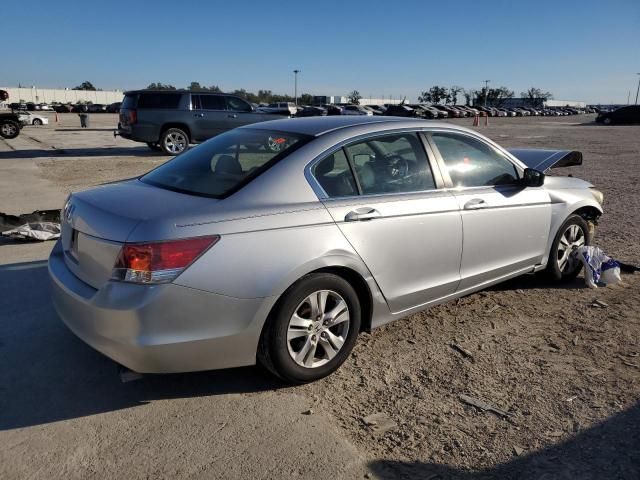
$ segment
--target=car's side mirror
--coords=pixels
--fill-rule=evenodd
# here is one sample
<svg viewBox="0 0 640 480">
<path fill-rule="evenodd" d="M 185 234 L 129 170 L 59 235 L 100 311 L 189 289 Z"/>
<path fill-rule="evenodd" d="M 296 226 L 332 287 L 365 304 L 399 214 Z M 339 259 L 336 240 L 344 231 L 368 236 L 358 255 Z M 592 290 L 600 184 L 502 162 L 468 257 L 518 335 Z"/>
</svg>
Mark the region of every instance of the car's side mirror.
<svg viewBox="0 0 640 480">
<path fill-rule="evenodd" d="M 530 168 L 526 168 L 524 171 L 523 176 L 521 180 L 522 185 L 526 187 L 541 187 L 544 183 L 545 175 L 543 172 Z"/>
</svg>

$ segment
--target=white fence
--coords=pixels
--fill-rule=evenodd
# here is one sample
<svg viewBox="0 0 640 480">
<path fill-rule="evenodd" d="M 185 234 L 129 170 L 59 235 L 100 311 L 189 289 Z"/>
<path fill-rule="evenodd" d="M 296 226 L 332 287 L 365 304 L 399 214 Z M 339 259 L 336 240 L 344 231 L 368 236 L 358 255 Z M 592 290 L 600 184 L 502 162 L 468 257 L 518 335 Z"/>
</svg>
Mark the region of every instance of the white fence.
<svg viewBox="0 0 640 480">
<path fill-rule="evenodd" d="M 123 95 L 123 91 L 91 91 L 64 89 L 51 89 L 34 87 L 24 88 L 0 86 L 0 90 L 6 90 L 10 96 L 6 103 L 30 102 L 35 103 L 67 103 L 90 102 L 96 104 L 109 104 L 122 101 Z"/>
</svg>

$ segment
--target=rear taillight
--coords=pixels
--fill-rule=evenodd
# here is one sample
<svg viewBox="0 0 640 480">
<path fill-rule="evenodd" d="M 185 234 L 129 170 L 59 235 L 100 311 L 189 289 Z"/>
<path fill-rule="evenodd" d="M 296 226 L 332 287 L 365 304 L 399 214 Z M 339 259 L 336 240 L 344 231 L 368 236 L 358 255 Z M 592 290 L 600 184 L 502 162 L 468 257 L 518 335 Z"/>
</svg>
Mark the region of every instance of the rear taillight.
<svg viewBox="0 0 640 480">
<path fill-rule="evenodd" d="M 220 240 L 218 235 L 163 242 L 126 244 L 121 249 L 113 271 L 111 279 L 128 282 L 149 284 L 170 282 L 207 250 Z"/>
<path fill-rule="evenodd" d="M 128 122 L 129 124 L 133 124 L 137 122 L 137 110 L 129 110 L 128 115 Z"/>
</svg>

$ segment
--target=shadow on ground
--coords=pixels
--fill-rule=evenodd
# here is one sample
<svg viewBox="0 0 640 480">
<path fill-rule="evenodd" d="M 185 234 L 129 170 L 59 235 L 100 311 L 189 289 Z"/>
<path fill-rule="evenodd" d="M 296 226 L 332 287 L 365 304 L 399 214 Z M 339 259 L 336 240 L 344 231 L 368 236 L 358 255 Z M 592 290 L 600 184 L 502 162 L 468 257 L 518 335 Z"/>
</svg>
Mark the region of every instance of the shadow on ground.
<svg viewBox="0 0 640 480">
<path fill-rule="evenodd" d="M 154 157 L 159 157 L 163 156 L 159 152 L 155 152 L 146 147 L 104 147 L 102 148 L 69 148 L 59 149 L 55 148 L 47 149 L 24 149 L 0 152 L 0 160 L 9 159 L 29 158 L 72 157 L 100 157 L 123 156 Z"/>
<path fill-rule="evenodd" d="M 391 461 L 383 460 L 370 462 L 369 468 L 382 480 L 400 479 L 461 480 L 487 480 L 491 479 L 518 480 L 593 480 L 636 479 L 640 478 L 640 402 L 631 408 L 615 415 L 603 422 L 578 434 L 565 442 L 523 456 L 489 469 L 474 472 L 456 469 L 433 463 Z"/>
<path fill-rule="evenodd" d="M 76 338 L 58 318 L 51 303 L 46 260 L 0 266 L 0 373 L 0 431 L 30 426 L 139 406 L 154 400 L 269 390 L 282 386 L 271 377 L 257 368 L 248 368 L 173 375 L 148 375 L 139 380 L 123 384 L 118 374 L 117 365 Z"/>
</svg>

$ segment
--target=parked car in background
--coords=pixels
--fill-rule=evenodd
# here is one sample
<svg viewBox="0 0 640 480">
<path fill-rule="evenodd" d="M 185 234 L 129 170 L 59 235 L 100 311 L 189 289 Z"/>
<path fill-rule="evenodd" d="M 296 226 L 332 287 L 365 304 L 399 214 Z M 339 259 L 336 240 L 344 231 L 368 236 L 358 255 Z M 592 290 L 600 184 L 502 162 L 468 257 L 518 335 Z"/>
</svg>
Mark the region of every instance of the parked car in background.
<svg viewBox="0 0 640 480">
<path fill-rule="evenodd" d="M 302 117 L 321 116 L 325 116 L 328 114 L 327 109 L 317 106 L 306 106 L 298 110 L 296 117 Z"/>
<path fill-rule="evenodd" d="M 58 105 L 54 105 L 53 109 L 58 113 L 68 113 L 72 112 L 73 108 L 73 106 L 69 104 L 56 104 Z"/>
<path fill-rule="evenodd" d="M 631 105 L 622 107 L 610 112 L 599 113 L 595 121 L 606 125 L 619 124 L 636 124 L 640 123 L 640 105 Z"/>
<path fill-rule="evenodd" d="M 92 104 L 88 105 L 88 112 L 91 113 L 106 113 L 107 109 L 106 105 L 100 104 Z"/>
<path fill-rule="evenodd" d="M 430 105 L 426 104 L 411 104 L 410 107 L 421 110 L 423 114 L 423 118 L 430 119 L 435 119 L 442 118 L 442 112 L 436 108 Z"/>
<path fill-rule="evenodd" d="M 279 102 L 275 103 L 272 103 L 265 106 L 258 107 L 256 110 L 262 113 L 267 113 L 283 115 L 296 115 L 298 108 L 294 103 L 290 102 Z"/>
<path fill-rule="evenodd" d="M 367 109 L 363 106 L 359 105 L 342 105 L 342 110 L 341 115 L 360 115 L 371 116 L 373 115 L 372 111 Z"/>
<path fill-rule="evenodd" d="M 32 113 L 27 111 L 23 111 L 18 114 L 19 120 L 24 125 L 30 125 L 37 126 L 46 125 L 50 122 L 47 117 L 42 115 Z"/>
<path fill-rule="evenodd" d="M 372 110 L 373 114 L 376 115 L 384 115 L 386 109 L 387 108 L 381 105 L 367 105 L 366 107 Z"/>
<path fill-rule="evenodd" d="M 87 113 L 88 111 L 88 105 L 82 104 L 77 104 L 72 106 L 72 112 L 75 113 Z"/>
<path fill-rule="evenodd" d="M 284 117 L 282 115 L 257 112 L 246 100 L 234 95 L 204 92 L 153 90 L 137 90 L 126 92 L 120 109 L 117 133 L 124 138 L 145 143 L 153 150 L 161 150 L 168 155 L 176 155 L 188 149 L 191 143 L 198 143 L 237 127 L 249 124 Z M 279 147 L 274 144 L 272 148 Z"/>
<path fill-rule="evenodd" d="M 27 109 L 27 107 L 25 103 L 21 103 L 13 102 L 14 103 L 10 103 L 9 106 L 12 110 L 21 110 L 26 111 Z"/>
<path fill-rule="evenodd" d="M 360 333 L 524 274 L 545 271 L 550 281 L 570 282 L 583 268 L 570 252 L 591 242 L 593 225 L 602 213 L 602 194 L 582 179 L 544 174 L 558 162 L 563 166 L 579 165 L 583 159 L 578 151 L 507 150 L 474 131 L 454 125 L 410 119 L 339 116 L 262 122 L 226 132 L 137 178 L 112 183 L 69 195 L 61 216 L 61 237 L 51 252 L 48 265 L 54 307 L 67 326 L 85 342 L 127 368 L 141 373 L 163 373 L 238 367 L 259 363 L 288 383 L 305 383 L 331 375 L 348 359 Z M 280 150 L 266 148 L 275 141 Z"/>
<path fill-rule="evenodd" d="M 385 113 L 385 116 L 410 117 L 413 118 L 426 118 L 426 114 L 424 113 L 423 109 L 417 108 L 413 108 L 407 105 L 395 105 L 389 104 Z"/>
<path fill-rule="evenodd" d="M 122 102 L 116 102 L 107 106 L 106 111 L 109 113 L 118 113 L 120 109 Z"/>
</svg>

